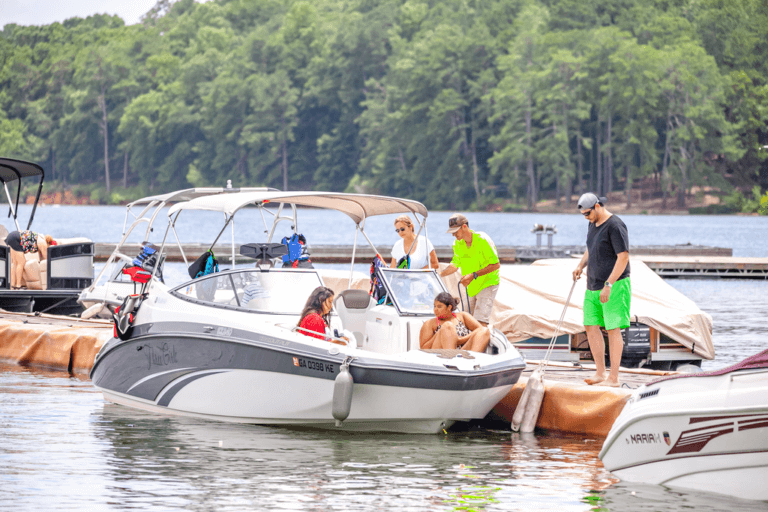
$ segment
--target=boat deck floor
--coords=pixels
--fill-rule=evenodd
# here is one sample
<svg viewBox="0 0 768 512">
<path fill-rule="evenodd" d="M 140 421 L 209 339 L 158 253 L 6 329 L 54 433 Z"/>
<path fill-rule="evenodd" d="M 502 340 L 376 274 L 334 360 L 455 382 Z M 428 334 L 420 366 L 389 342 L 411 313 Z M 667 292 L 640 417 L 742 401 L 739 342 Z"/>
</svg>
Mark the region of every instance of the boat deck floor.
<svg viewBox="0 0 768 512">
<path fill-rule="evenodd" d="M 584 379 L 594 374 L 595 370 L 594 364 L 575 364 L 550 362 L 545 371 L 544 379 L 575 385 L 587 386 Z M 629 394 L 636 388 L 651 382 L 664 376 L 677 374 L 679 372 L 621 368 L 619 378 L 621 384 L 620 388 L 614 388 Z M 529 377 L 539 365 L 537 361 L 527 361 L 527 366 L 523 373 L 523 377 Z M 601 387 L 599 386 L 588 386 L 590 387 Z"/>
</svg>

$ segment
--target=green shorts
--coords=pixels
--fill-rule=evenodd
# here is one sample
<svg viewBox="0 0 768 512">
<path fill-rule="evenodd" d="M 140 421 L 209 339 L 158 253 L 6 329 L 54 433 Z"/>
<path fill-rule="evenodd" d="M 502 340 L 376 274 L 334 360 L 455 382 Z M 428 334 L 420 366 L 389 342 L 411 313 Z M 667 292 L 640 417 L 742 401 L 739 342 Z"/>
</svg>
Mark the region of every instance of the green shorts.
<svg viewBox="0 0 768 512">
<path fill-rule="evenodd" d="M 585 294 L 583 309 L 584 317 L 584 326 L 590 326 L 595 325 L 603 327 L 607 330 L 612 330 L 618 328 L 628 328 L 630 325 L 630 315 L 631 287 L 629 278 L 623 278 L 612 285 L 608 302 L 604 304 L 600 301 L 600 296 L 601 290 L 593 291 L 588 289 Z"/>
</svg>

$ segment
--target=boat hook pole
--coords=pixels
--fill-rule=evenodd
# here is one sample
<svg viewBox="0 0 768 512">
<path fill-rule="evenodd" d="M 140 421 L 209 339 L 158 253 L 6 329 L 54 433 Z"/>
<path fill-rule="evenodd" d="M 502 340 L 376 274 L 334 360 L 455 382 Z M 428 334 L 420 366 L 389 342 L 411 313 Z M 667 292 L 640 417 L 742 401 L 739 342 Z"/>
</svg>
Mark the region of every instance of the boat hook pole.
<svg viewBox="0 0 768 512">
<path fill-rule="evenodd" d="M 574 280 L 569 293 L 566 300 L 565 305 L 562 312 L 556 327 L 544 358 L 539 364 L 539 368 L 545 370 L 551 356 L 552 351 L 559 333 L 568 307 L 570 303 L 571 297 L 575 287 L 577 281 Z"/>
</svg>

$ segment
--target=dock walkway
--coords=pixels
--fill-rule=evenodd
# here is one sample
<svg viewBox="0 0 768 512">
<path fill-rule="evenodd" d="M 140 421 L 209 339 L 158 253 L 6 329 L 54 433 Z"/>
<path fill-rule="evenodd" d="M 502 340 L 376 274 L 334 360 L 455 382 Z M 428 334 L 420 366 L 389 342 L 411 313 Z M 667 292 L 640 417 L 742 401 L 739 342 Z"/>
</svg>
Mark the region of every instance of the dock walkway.
<svg viewBox="0 0 768 512">
<path fill-rule="evenodd" d="M 732 256 L 732 249 L 685 244 L 669 246 L 631 246 L 630 251 L 633 257 L 639 257 L 661 277 L 700 277 L 768 279 L 768 258 L 741 258 Z M 579 257 L 586 250 L 585 246 L 497 246 L 500 262 L 506 264 L 531 262 L 537 259 Z M 349 263 L 352 254 L 353 245 L 309 245 L 310 258 L 317 263 Z M 189 263 L 209 248 L 205 244 L 182 244 Z M 221 263 L 231 264 L 232 247 L 228 243 L 214 246 L 214 251 Z M 112 252 L 116 244 L 96 243 L 94 260 L 105 261 Z M 369 262 L 375 255 L 370 246 L 362 245 L 356 248 L 356 261 L 362 263 Z M 166 250 L 166 261 L 183 262 L 182 254 L 177 245 L 167 245 Z M 452 246 L 436 246 L 435 250 L 440 262 L 449 262 L 452 257 Z M 125 255 L 139 254 L 139 243 L 124 247 Z M 244 263 L 252 260 L 239 255 L 239 245 L 235 245 L 236 263 Z M 379 247 L 380 253 L 385 260 L 390 259 L 390 247 Z"/>
</svg>

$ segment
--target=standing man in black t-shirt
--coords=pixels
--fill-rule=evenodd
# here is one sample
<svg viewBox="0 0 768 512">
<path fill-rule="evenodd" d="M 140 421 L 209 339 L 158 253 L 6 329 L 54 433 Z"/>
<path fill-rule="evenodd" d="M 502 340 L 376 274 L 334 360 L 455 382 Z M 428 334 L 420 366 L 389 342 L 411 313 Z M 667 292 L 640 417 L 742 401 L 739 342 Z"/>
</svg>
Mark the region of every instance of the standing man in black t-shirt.
<svg viewBox="0 0 768 512">
<path fill-rule="evenodd" d="M 588 385 L 599 384 L 614 387 L 619 387 L 618 373 L 623 349 L 621 329 L 630 327 L 630 303 L 631 297 L 628 232 L 626 226 L 622 220 L 608 211 L 603 205 L 604 198 L 598 198 L 594 193 L 584 193 L 579 200 L 578 208 L 589 222 L 587 241 L 587 249 L 573 273 L 574 282 L 579 279 L 584 268 L 587 267 L 587 288 L 584 301 L 584 323 L 590 347 L 596 366 L 596 374 L 584 380 Z M 610 373 L 606 377 L 605 358 L 605 346 L 600 327 L 604 327 L 608 334 L 610 361 Z"/>
</svg>

